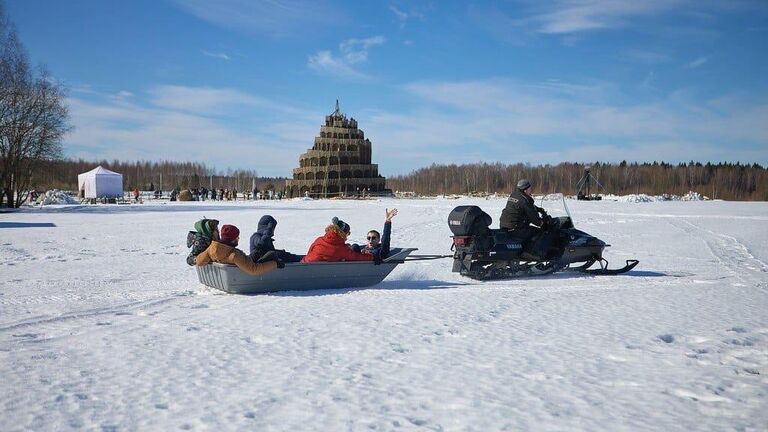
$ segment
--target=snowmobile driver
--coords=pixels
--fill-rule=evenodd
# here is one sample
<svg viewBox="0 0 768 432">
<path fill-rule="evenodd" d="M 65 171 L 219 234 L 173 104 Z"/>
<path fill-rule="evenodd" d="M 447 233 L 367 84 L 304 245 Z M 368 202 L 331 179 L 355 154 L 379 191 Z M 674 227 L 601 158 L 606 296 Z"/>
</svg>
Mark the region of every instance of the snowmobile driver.
<svg viewBox="0 0 768 432">
<path fill-rule="evenodd" d="M 549 217 L 544 209 L 535 206 L 533 197 L 531 197 L 532 185 L 530 181 L 526 179 L 520 179 L 517 184 L 515 191 L 511 193 L 506 205 L 501 214 L 500 221 L 500 228 L 508 230 L 509 234 L 528 243 L 535 237 L 539 237 L 543 230 Z M 543 242 L 535 241 L 531 250 L 536 256 L 545 257 L 550 241 Z"/>
</svg>

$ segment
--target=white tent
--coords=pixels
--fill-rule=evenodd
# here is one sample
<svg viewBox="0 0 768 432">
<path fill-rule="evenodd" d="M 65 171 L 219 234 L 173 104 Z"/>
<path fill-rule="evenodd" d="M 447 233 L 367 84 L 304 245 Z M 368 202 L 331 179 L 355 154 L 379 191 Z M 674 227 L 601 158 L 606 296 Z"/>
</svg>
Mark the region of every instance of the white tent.
<svg viewBox="0 0 768 432">
<path fill-rule="evenodd" d="M 81 195 L 84 191 L 84 198 L 101 198 L 105 197 L 110 198 L 123 196 L 123 182 L 121 174 L 113 172 L 99 166 L 92 170 L 78 175 L 78 190 Z"/>
</svg>

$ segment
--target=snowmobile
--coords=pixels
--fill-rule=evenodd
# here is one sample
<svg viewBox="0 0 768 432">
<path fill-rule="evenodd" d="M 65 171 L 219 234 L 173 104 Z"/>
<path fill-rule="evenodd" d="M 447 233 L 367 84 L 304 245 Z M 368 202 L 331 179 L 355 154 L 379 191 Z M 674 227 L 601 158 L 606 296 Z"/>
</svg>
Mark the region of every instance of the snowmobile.
<svg viewBox="0 0 768 432">
<path fill-rule="evenodd" d="M 510 234 L 506 229 L 490 229 L 492 218 L 477 206 L 457 206 L 449 215 L 448 224 L 453 234 L 452 238 L 453 264 L 452 271 L 474 279 L 481 280 L 547 275 L 559 271 L 575 271 L 593 275 L 615 275 L 625 273 L 631 270 L 638 264 L 638 260 L 627 260 L 624 267 L 616 269 L 609 269 L 607 260 L 603 258 L 604 249 L 609 245 L 597 238 L 575 228 L 567 208 L 563 202 L 569 216 L 559 217 L 551 217 L 545 214 L 545 222 L 541 234 L 527 242 Z M 595 263 L 599 263 L 599 268 L 591 268 Z"/>
</svg>

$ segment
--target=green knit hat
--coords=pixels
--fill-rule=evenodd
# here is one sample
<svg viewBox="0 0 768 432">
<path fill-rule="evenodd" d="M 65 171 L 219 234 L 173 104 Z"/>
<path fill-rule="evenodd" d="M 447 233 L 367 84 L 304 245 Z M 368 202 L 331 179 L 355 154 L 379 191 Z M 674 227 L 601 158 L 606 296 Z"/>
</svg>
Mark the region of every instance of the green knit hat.
<svg viewBox="0 0 768 432">
<path fill-rule="evenodd" d="M 212 234 L 214 230 L 218 228 L 219 221 L 218 220 L 203 218 L 195 223 L 194 227 L 196 231 L 204 237 L 208 239 L 212 239 Z"/>
</svg>

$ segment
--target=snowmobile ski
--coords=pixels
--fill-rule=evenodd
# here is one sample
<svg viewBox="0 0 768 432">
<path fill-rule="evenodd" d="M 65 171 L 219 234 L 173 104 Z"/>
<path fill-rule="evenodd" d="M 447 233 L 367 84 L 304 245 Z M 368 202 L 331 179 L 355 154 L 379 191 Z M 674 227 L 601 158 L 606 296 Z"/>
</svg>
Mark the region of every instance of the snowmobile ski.
<svg viewBox="0 0 768 432">
<path fill-rule="evenodd" d="M 600 259 L 600 268 L 591 269 L 587 268 L 590 266 L 580 266 L 576 268 L 568 269 L 582 273 L 599 276 L 606 275 L 619 275 L 627 272 L 633 269 L 640 261 L 635 259 L 626 260 L 626 266 L 616 269 L 609 269 L 607 260 L 603 259 Z"/>
</svg>

